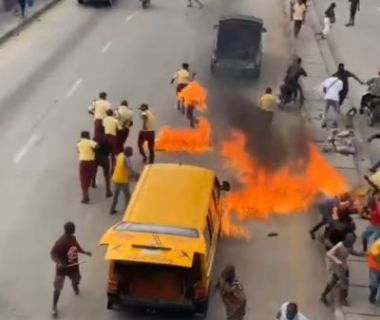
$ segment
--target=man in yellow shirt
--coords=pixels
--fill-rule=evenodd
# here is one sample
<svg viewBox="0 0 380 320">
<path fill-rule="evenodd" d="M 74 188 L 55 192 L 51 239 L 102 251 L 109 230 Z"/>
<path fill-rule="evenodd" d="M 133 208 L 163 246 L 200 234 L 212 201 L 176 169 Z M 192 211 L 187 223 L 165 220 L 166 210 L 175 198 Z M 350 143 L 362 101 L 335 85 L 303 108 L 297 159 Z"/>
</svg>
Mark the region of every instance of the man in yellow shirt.
<svg viewBox="0 0 380 320">
<path fill-rule="evenodd" d="M 189 69 L 189 64 L 187 63 L 182 63 L 182 68 L 177 71 L 174 75 L 170 82 L 171 84 L 175 82 L 176 82 L 177 86 L 176 87 L 177 105 L 177 109 L 181 111 L 182 113 L 186 113 L 184 107 L 179 98 L 179 94 L 190 82 L 195 75 L 194 73 L 191 77 Z"/>
<path fill-rule="evenodd" d="M 369 268 L 370 278 L 370 282 L 369 286 L 370 290 L 370 294 L 369 299 L 370 303 L 375 304 L 379 293 L 380 293 L 380 239 L 377 239 L 371 246 L 369 252 L 368 250 L 367 259 Z"/>
<path fill-rule="evenodd" d="M 155 133 L 154 129 L 155 125 L 155 117 L 149 109 L 148 104 L 142 104 L 140 108 L 142 121 L 143 123 L 141 131 L 139 133 L 138 141 L 138 145 L 139 151 L 143 158 L 143 162 L 146 163 L 148 159 L 145 153 L 144 147 L 144 143 L 147 142 L 148 146 L 149 154 L 149 163 L 154 163 L 155 153 L 154 149 L 155 145 Z"/>
<path fill-rule="evenodd" d="M 261 96 L 258 102 L 258 105 L 261 110 L 265 112 L 263 112 L 264 117 L 268 118 L 269 125 L 272 122 L 273 118 L 273 112 L 278 105 L 278 101 L 277 96 L 273 95 L 272 90 L 271 88 L 267 88 L 265 91 L 264 95 Z"/>
<path fill-rule="evenodd" d="M 85 204 L 89 203 L 89 189 L 91 182 L 93 178 L 95 166 L 95 150 L 97 147 L 97 143 L 90 139 L 90 133 L 87 131 L 82 131 L 80 140 L 77 144 L 77 148 L 79 155 L 79 173 L 80 181 L 82 192 L 82 198 L 81 202 Z"/>
<path fill-rule="evenodd" d="M 119 122 L 115 116 L 112 110 L 107 110 L 106 112 L 106 116 L 103 120 L 103 124 L 105 136 L 105 140 L 106 140 L 110 148 L 111 154 L 110 153 L 111 161 L 111 171 L 112 173 L 115 165 L 115 159 L 116 155 L 123 151 L 119 149 L 118 139 L 117 138 L 118 130 L 121 129 Z"/>
<path fill-rule="evenodd" d="M 292 19 L 294 22 L 294 37 L 297 38 L 305 19 L 306 10 L 307 10 L 304 0 L 296 0 L 292 6 Z"/>
<path fill-rule="evenodd" d="M 106 112 L 111 109 L 111 104 L 107 99 L 107 93 L 102 91 L 99 95 L 99 99 L 98 99 L 91 104 L 88 109 L 90 114 L 94 115 L 94 140 L 99 142 L 100 141 L 104 138 L 104 130 L 102 121 L 106 116 Z"/>
<path fill-rule="evenodd" d="M 129 108 L 128 103 L 125 99 L 121 103 L 121 105 L 117 108 L 116 113 L 117 118 L 119 122 L 119 124 L 121 128 L 118 132 L 118 139 L 119 149 L 121 152 L 124 148 L 124 145 L 129 135 L 130 128 L 132 127 L 133 123 L 133 112 L 131 108 Z"/>
<path fill-rule="evenodd" d="M 134 172 L 129 158 L 133 155 L 133 149 L 129 146 L 124 149 L 124 151 L 117 156 L 115 169 L 113 173 L 112 179 L 114 186 L 114 191 L 113 200 L 110 209 L 110 214 L 116 214 L 117 212 L 116 208 L 120 191 L 124 194 L 125 201 L 124 210 L 125 211 L 129 201 L 131 195 L 130 192 L 130 185 L 129 183 L 131 178 L 138 178 L 138 174 Z"/>
</svg>

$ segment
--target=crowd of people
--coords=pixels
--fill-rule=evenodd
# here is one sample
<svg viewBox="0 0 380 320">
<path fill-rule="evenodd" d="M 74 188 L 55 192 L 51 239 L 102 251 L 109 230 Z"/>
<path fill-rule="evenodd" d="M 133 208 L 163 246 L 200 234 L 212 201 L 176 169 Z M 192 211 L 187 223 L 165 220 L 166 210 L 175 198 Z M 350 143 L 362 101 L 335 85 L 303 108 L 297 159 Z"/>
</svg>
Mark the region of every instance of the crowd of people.
<svg viewBox="0 0 380 320">
<path fill-rule="evenodd" d="M 81 203 L 88 204 L 90 200 L 89 193 L 90 187 L 96 188 L 97 168 L 101 167 L 105 181 L 106 193 L 106 198 L 114 197 L 110 209 L 110 214 L 116 213 L 116 206 L 120 192 L 124 194 L 126 207 L 130 196 L 129 183 L 130 179 L 135 178 L 139 175 L 133 170 L 130 159 L 133 153 L 132 147 L 126 145 L 133 123 L 133 112 L 126 100 L 122 101 L 119 107 L 113 110 L 105 92 L 101 92 L 98 99 L 91 104 L 88 109 L 89 113 L 93 116 L 93 137 L 92 139 L 89 131 L 82 131 L 80 140 L 77 144 L 77 148 L 79 155 L 79 175 L 82 192 L 82 196 Z M 141 120 L 141 127 L 138 134 L 137 146 L 142 157 L 143 163 L 153 163 L 155 155 L 154 144 L 155 146 L 155 117 L 147 104 L 141 104 L 139 109 Z M 111 179 L 114 185 L 114 193 L 111 189 Z M 147 146 L 149 155 L 147 156 L 145 149 L 145 143 Z"/>
<path fill-rule="evenodd" d="M 124 205 L 121 212 L 125 211 L 131 195 L 130 186 L 131 179 L 137 180 L 140 176 L 133 168 L 131 161 L 133 154 L 133 148 L 127 144 L 130 132 L 134 124 L 134 112 L 129 106 L 127 101 L 123 100 L 117 108 L 113 109 L 112 104 L 108 101 L 106 92 L 100 92 L 98 97 L 88 108 L 88 112 L 93 118 L 93 138 L 90 132 L 86 130 L 81 132 L 80 139 L 77 145 L 77 149 L 79 157 L 79 177 L 82 194 L 81 203 L 86 204 L 90 202 L 89 188 L 96 188 L 97 173 L 99 166 L 103 172 L 106 194 L 106 198 L 113 198 L 110 206 L 109 213 L 114 214 L 118 213 L 117 206 L 120 193 L 124 194 Z M 79 270 L 78 253 L 89 255 L 92 254 L 84 250 L 78 243 L 74 235 L 76 226 L 71 222 L 67 222 L 64 226 L 64 233 L 56 242 L 51 251 L 51 258 L 56 264 L 56 273 L 54 284 L 52 315 L 57 317 L 58 311 L 57 306 L 66 275 L 71 281 L 75 294 L 79 294 L 79 285 L 81 277 Z M 155 159 L 155 117 L 147 104 L 143 104 L 139 107 L 141 122 L 141 126 L 138 133 L 137 145 L 144 164 L 153 164 Z M 189 65 L 185 62 L 172 78 L 171 83 L 176 83 L 176 96 L 191 82 L 196 74 L 190 74 Z M 191 106 L 184 105 L 182 99 L 178 99 L 177 109 L 183 113 L 186 113 L 193 128 L 195 122 Z M 145 149 L 147 145 L 148 156 Z M 112 180 L 113 190 L 110 185 Z"/>
<path fill-rule="evenodd" d="M 348 258 L 349 254 L 359 256 L 366 256 L 370 275 L 370 281 L 369 285 L 370 291 L 369 300 L 371 304 L 376 303 L 377 298 L 380 293 L 380 190 L 374 178 L 366 176 L 365 179 L 369 184 L 368 190 L 364 201 L 358 201 L 352 192 L 343 194 L 338 197 L 328 197 L 322 194 L 317 200 L 316 205 L 321 215 L 321 221 L 311 228 L 309 232 L 312 239 L 316 239 L 316 235 L 319 230 L 324 227 L 320 237 L 326 249 L 331 273 L 327 284 L 321 295 L 321 301 L 328 306 L 331 302 L 327 297 L 335 287 L 338 287 L 340 304 L 348 306 L 349 271 Z M 356 225 L 351 215 L 359 215 L 361 218 L 369 220 L 369 224 L 360 236 L 362 244 L 362 251 L 359 252 L 353 249 L 354 245 L 358 236 L 356 233 Z"/>
<path fill-rule="evenodd" d="M 368 90 L 372 96 L 380 99 L 380 69 L 378 75 L 364 82 L 352 72 L 346 69 L 344 63 L 339 63 L 338 70 L 334 73 L 321 84 L 321 88 L 324 94 L 325 102 L 325 107 L 322 125 L 324 128 L 329 127 L 338 127 L 338 121 L 341 114 L 341 108 L 346 98 L 349 91 L 349 78 L 355 79 L 358 83 L 368 86 Z M 293 23 L 293 27 L 294 37 L 297 38 L 305 21 L 308 2 L 307 0 L 290 0 L 290 17 Z M 323 26 L 322 30 L 315 34 L 323 39 L 326 39 L 331 30 L 334 23 L 336 23 L 336 17 L 335 10 L 337 6 L 336 2 L 331 2 L 324 13 Z M 344 26 L 351 27 L 355 25 L 356 14 L 360 9 L 360 0 L 349 0 L 349 20 Z M 291 91 L 292 85 L 285 79 L 282 89 L 282 96 L 290 96 L 290 94 L 284 94 L 283 90 L 288 90 L 288 92 L 303 92 L 300 89 Z"/>
<path fill-rule="evenodd" d="M 380 166 L 380 162 L 373 165 L 370 171 L 375 174 L 371 177 L 365 176 L 364 178 L 369 184 L 365 202 L 358 202 L 353 193 L 346 193 L 337 197 L 328 197 L 322 194 L 317 200 L 317 206 L 321 216 L 321 221 L 311 228 L 309 232 L 312 239 L 316 239 L 317 232 L 323 227 L 321 239 L 327 252 L 326 257 L 330 264 L 331 273 L 328 282 L 321 295 L 320 300 L 328 306 L 331 302 L 328 297 L 334 288 L 338 287 L 340 303 L 344 305 L 348 305 L 349 272 L 348 255 L 366 256 L 369 272 L 369 303 L 375 304 L 380 294 L 380 191 L 376 171 Z M 374 77 L 367 81 L 362 80 L 352 72 L 346 69 L 344 63 L 339 63 L 337 71 L 324 81 L 321 85 L 325 100 L 325 107 L 322 124 L 323 128 L 338 127 L 338 121 L 341 114 L 341 108 L 349 92 L 349 79 L 352 78 L 362 85 L 367 85 L 371 96 L 380 97 L 380 71 L 378 76 Z M 294 38 L 298 37 L 305 19 L 308 5 L 306 0 L 290 0 L 290 16 L 293 23 Z M 337 4 L 331 1 L 324 13 L 323 29 L 315 35 L 325 40 L 336 20 L 335 11 Z M 351 27 L 355 25 L 355 17 L 360 8 L 360 0 L 349 0 L 349 20 L 344 26 Z M 356 225 L 352 215 L 358 215 L 364 219 L 369 219 L 369 224 L 361 235 L 357 235 Z M 353 248 L 358 236 L 361 240 L 362 251 L 358 252 Z M 288 89 L 291 93 L 289 82 L 285 80 L 283 90 Z M 368 142 L 380 137 L 379 133 L 368 138 Z M 296 89 L 293 84 L 293 92 L 300 91 Z M 331 117 L 331 108 L 334 112 Z"/>
</svg>

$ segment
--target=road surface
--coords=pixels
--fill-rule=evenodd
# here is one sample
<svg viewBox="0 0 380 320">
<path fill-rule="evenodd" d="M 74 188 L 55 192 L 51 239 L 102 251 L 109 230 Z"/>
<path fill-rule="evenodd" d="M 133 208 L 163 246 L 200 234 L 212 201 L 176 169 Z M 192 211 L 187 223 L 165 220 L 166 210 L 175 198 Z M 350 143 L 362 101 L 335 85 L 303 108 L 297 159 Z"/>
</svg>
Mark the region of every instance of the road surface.
<svg viewBox="0 0 380 320">
<path fill-rule="evenodd" d="M 214 36 L 213 26 L 220 15 L 227 13 L 252 13 L 263 17 L 268 31 L 265 40 L 263 72 L 260 82 L 245 87 L 245 92 L 254 98 L 267 86 L 278 86 L 289 58 L 290 51 L 282 9 L 278 1 L 208 0 L 203 10 L 186 8 L 186 1 L 153 0 L 152 8 L 141 10 L 138 1 L 117 1 L 112 9 L 78 5 L 73 1 L 62 2 L 16 37 L 11 39 L 0 48 L 0 106 L 1 110 L 0 125 L 1 146 L 0 171 L 0 195 L 1 203 L 0 246 L 2 257 L 0 261 L 0 315 L 2 319 L 49 319 L 54 268 L 49 256 L 49 249 L 62 231 L 62 224 L 70 219 L 76 223 L 78 240 L 94 254 L 82 267 L 83 279 L 81 296 L 75 298 L 67 282 L 60 303 L 61 319 L 86 320 L 131 319 L 135 317 L 121 312 L 106 310 L 105 290 L 107 266 L 103 258 L 104 251 L 97 244 L 102 233 L 121 217 L 108 215 L 110 201 L 105 199 L 103 185 L 91 193 L 91 205 L 80 205 L 80 193 L 77 178 L 77 159 L 75 144 L 81 130 L 90 128 L 91 120 L 87 113 L 87 106 L 101 90 L 107 91 L 112 102 L 116 105 L 126 97 L 135 110 L 140 103 L 149 103 L 158 118 L 158 126 L 169 124 L 180 126 L 187 124 L 181 116 L 174 111 L 174 88 L 169 86 L 171 75 L 182 62 L 187 61 L 198 74 L 198 79 L 208 87 L 212 81 L 208 71 Z M 319 304 L 318 297 L 325 280 L 324 266 L 321 254 L 305 232 L 314 219 L 311 215 L 297 214 L 272 220 L 270 224 L 254 223 L 249 225 L 253 235 L 250 241 L 223 239 L 220 244 L 215 270 L 218 274 L 226 263 L 234 263 L 246 289 L 249 302 L 247 319 L 271 319 L 282 302 L 289 300 L 297 301 L 304 312 L 312 319 L 332 319 L 331 313 Z M 196 158 L 171 155 L 158 155 L 158 161 L 188 161 L 215 167 L 212 155 Z M 212 297 L 208 319 L 220 319 L 224 317 L 222 305 L 218 297 Z M 215 105 L 210 105 L 214 126 L 220 131 L 222 119 L 228 119 L 228 114 L 220 115 Z M 135 145 L 137 131 L 135 127 L 129 141 Z M 268 238 L 267 233 L 274 230 L 280 233 L 278 237 Z M 140 157 L 136 155 L 134 164 L 141 169 Z M 218 165 L 219 176 L 228 176 Z M 143 315 L 138 318 L 149 319 L 157 316 Z"/>
</svg>

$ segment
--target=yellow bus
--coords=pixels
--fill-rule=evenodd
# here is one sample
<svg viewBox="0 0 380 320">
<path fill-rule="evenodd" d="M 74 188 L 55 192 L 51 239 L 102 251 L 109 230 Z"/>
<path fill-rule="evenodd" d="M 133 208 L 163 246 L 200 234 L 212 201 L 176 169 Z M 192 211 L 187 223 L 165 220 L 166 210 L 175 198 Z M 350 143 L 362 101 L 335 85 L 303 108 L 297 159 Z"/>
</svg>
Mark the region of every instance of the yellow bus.
<svg viewBox="0 0 380 320">
<path fill-rule="evenodd" d="M 145 166 L 130 200 L 122 221 L 114 225 L 103 235 L 100 244 L 107 246 L 105 258 L 109 263 L 109 268 L 107 294 L 108 298 L 107 308 L 112 309 L 113 305 L 152 308 L 170 308 L 187 309 L 199 314 L 206 314 L 210 289 L 210 279 L 221 228 L 221 207 L 220 202 L 221 192 L 230 190 L 229 183 L 225 181 L 221 184 L 212 170 L 189 165 L 173 164 L 154 164 Z"/>
</svg>

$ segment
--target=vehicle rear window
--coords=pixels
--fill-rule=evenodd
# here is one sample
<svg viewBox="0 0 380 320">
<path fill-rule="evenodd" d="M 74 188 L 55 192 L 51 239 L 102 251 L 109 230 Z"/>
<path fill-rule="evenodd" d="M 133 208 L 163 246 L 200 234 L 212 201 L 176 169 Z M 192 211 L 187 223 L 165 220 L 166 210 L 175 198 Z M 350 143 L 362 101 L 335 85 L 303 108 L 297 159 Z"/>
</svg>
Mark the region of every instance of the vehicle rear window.
<svg viewBox="0 0 380 320">
<path fill-rule="evenodd" d="M 220 24 L 219 29 L 217 43 L 217 48 L 218 52 L 221 57 L 230 58 L 250 59 L 257 52 L 261 37 L 261 30 L 255 24 L 240 22 L 236 22 L 225 22 Z"/>
<path fill-rule="evenodd" d="M 194 229 L 186 228 L 181 228 L 169 226 L 154 225 L 122 222 L 114 227 L 114 230 L 119 231 L 139 232 L 144 233 L 152 233 L 172 235 L 179 236 L 194 238 L 198 238 L 199 236 L 198 230 Z"/>
</svg>

